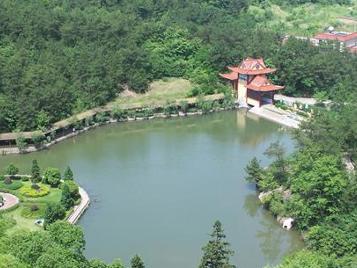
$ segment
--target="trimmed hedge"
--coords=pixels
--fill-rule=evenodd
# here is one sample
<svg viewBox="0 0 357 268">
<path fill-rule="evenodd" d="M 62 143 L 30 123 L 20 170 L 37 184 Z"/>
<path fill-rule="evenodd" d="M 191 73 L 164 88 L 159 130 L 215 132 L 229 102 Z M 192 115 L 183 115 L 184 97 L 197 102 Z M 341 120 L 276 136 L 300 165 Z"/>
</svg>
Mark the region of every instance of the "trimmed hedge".
<svg viewBox="0 0 357 268">
<path fill-rule="evenodd" d="M 32 185 L 26 185 L 20 189 L 20 194 L 21 194 L 26 197 L 30 197 L 34 198 L 41 197 L 48 195 L 50 191 L 50 188 L 47 186 L 43 184 L 38 184 L 40 187 L 40 189 L 36 189 L 32 188 Z"/>
<path fill-rule="evenodd" d="M 22 187 L 23 185 L 24 184 L 20 181 L 15 181 L 13 180 L 11 184 L 7 184 L 3 182 L 5 181 L 0 181 L 0 189 L 15 190 L 16 190 Z"/>
</svg>

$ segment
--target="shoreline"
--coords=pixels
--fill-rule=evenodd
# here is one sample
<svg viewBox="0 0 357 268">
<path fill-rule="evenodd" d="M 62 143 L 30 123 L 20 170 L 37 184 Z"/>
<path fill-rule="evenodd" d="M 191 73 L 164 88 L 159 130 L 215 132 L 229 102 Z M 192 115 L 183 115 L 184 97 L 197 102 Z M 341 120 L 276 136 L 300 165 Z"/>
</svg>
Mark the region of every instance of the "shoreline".
<svg viewBox="0 0 357 268">
<path fill-rule="evenodd" d="M 0 157 L 5 156 L 11 154 L 25 154 L 39 151 L 43 150 L 48 149 L 52 146 L 58 143 L 86 132 L 101 126 L 116 123 L 121 123 L 139 121 L 159 119 L 165 119 L 181 117 L 187 117 L 219 112 L 223 111 L 234 110 L 238 110 L 242 108 L 216 108 L 215 110 L 211 110 L 205 113 L 201 110 L 193 112 L 187 112 L 185 113 L 180 111 L 176 114 L 167 115 L 163 113 L 156 113 L 151 116 L 143 117 L 128 117 L 124 119 L 119 120 L 111 118 L 107 121 L 100 123 L 96 123 L 93 125 L 85 127 L 82 129 L 73 129 L 73 132 L 67 134 L 57 138 L 47 143 L 37 147 L 33 145 L 29 146 L 25 149 L 21 150 L 16 146 L 6 147 L 0 147 Z M 286 112 L 276 108 L 267 107 L 261 106 L 263 107 L 253 107 L 248 109 L 248 113 L 249 112 L 267 120 L 274 122 L 283 126 L 296 129 L 299 128 L 299 124 L 302 120 L 302 118 Z"/>
<path fill-rule="evenodd" d="M 67 221 L 71 224 L 76 224 L 81 217 L 88 208 L 90 204 L 90 199 L 88 193 L 81 187 L 79 187 L 79 193 L 81 197 L 81 201 L 80 204 L 76 205 L 71 213 L 67 218 Z"/>
</svg>

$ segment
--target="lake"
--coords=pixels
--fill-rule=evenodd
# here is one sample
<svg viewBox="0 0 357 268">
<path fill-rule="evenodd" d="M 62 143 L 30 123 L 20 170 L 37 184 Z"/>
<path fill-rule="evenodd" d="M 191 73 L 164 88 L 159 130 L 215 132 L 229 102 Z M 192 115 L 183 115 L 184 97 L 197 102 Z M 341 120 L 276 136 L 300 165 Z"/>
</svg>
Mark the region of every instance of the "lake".
<svg viewBox="0 0 357 268">
<path fill-rule="evenodd" d="M 2 169 L 12 162 L 24 173 L 30 170 L 32 160 L 37 159 L 41 167 L 59 167 L 63 171 L 67 165 L 71 166 L 77 181 L 88 191 L 92 202 L 90 207 L 79 222 L 85 231 L 86 241 L 86 255 L 90 258 L 101 258 L 109 262 L 116 258 L 121 258 L 126 264 L 135 253 L 140 255 L 148 268 L 197 268 L 202 254 L 201 247 L 207 243 L 214 221 L 218 219 L 222 222 L 227 238 L 235 252 L 231 262 L 242 268 L 259 268 L 269 264 L 276 264 L 287 254 L 302 247 L 302 241 L 296 232 L 283 230 L 272 216 L 259 205 L 254 186 L 246 183 L 244 168 L 255 155 L 266 166 L 270 161 L 262 154 L 272 141 L 280 140 L 290 153 L 294 150 L 294 144 L 289 134 L 274 123 L 253 116 L 242 111 L 231 111 L 194 117 L 115 124 L 101 127 L 65 141 L 48 150 L 25 155 L 13 155 L 0 158 L 0 168 Z"/>
</svg>

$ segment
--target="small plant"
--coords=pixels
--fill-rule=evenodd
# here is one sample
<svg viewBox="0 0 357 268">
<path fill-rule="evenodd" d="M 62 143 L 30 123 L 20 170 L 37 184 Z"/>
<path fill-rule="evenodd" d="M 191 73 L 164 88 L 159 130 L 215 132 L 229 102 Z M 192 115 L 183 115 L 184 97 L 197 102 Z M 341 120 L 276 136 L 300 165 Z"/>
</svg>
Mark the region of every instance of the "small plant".
<svg viewBox="0 0 357 268">
<path fill-rule="evenodd" d="M 33 212 L 34 212 L 39 210 L 39 206 L 35 204 L 33 204 L 32 206 L 31 204 L 30 211 Z"/>
<path fill-rule="evenodd" d="M 47 168 L 44 174 L 43 182 L 50 185 L 51 187 L 55 188 L 59 186 L 61 182 L 61 176 L 60 171 L 56 168 Z"/>
<path fill-rule="evenodd" d="M 16 141 L 16 145 L 18 148 L 21 154 L 22 153 L 23 153 L 27 146 L 27 142 L 25 138 L 22 136 L 18 136 L 20 137 L 17 137 Z"/>
<path fill-rule="evenodd" d="M 33 143 L 36 148 L 40 148 L 44 143 L 46 140 L 46 136 L 41 133 L 35 133 L 33 134 L 31 139 Z"/>
<path fill-rule="evenodd" d="M 10 177 L 6 177 L 4 180 L 4 184 L 8 185 L 12 184 L 12 179 Z"/>
<path fill-rule="evenodd" d="M 38 184 L 34 183 L 31 185 L 32 190 L 33 189 L 39 191 L 40 190 L 40 186 Z"/>
<path fill-rule="evenodd" d="M 63 178 L 65 180 L 73 180 L 74 178 L 73 172 L 72 171 L 70 167 L 68 165 L 64 173 Z"/>
<path fill-rule="evenodd" d="M 7 175 L 11 176 L 12 177 L 13 177 L 18 174 L 19 170 L 16 166 L 11 163 L 7 168 L 6 171 Z"/>
</svg>

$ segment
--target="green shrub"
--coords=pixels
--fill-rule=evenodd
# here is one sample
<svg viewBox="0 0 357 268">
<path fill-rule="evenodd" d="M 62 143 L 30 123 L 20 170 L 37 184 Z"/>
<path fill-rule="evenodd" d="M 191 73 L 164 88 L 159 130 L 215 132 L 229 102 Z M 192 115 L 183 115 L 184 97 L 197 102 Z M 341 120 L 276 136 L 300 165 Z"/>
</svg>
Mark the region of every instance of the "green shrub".
<svg viewBox="0 0 357 268">
<path fill-rule="evenodd" d="M 71 195 L 71 197 L 75 199 L 76 200 L 80 197 L 79 194 L 79 186 L 73 181 L 71 180 L 67 180 L 69 181 L 65 181 L 61 186 L 62 191 L 63 190 L 66 184 L 69 188 L 69 191 Z"/>
<path fill-rule="evenodd" d="M 51 187 L 55 187 L 54 188 L 59 186 L 61 182 L 61 175 L 59 169 L 55 168 L 47 168 L 44 173 L 43 180 L 44 183 L 51 185 Z"/>
<path fill-rule="evenodd" d="M 23 186 L 20 190 L 20 194 L 21 194 L 26 197 L 30 197 L 34 198 L 41 197 L 48 195 L 50 191 L 50 188 L 47 186 L 43 184 L 38 184 L 39 188 L 40 189 L 35 189 L 31 186 L 33 185 L 27 185 Z"/>
<path fill-rule="evenodd" d="M 11 183 L 9 184 L 5 183 L 6 179 L 5 181 L 0 182 L 0 189 L 15 190 L 16 190 L 22 187 L 23 185 L 24 184 L 20 181 L 11 181 Z"/>
<path fill-rule="evenodd" d="M 19 173 L 19 169 L 13 164 L 11 163 L 6 169 L 6 174 L 12 176 L 14 176 Z"/>
<path fill-rule="evenodd" d="M 45 213 L 46 206 L 47 205 L 43 203 L 39 203 L 31 204 L 33 203 L 29 203 L 24 205 L 21 211 L 21 216 L 25 218 L 35 219 L 39 218 L 43 218 Z"/>
<path fill-rule="evenodd" d="M 46 136 L 44 134 L 40 133 L 35 133 L 33 134 L 31 139 L 35 147 L 38 148 L 42 146 L 46 140 Z"/>
<path fill-rule="evenodd" d="M 52 203 L 48 205 L 46 209 L 44 218 L 45 220 L 44 227 L 46 228 L 47 225 L 52 223 L 58 220 L 64 219 L 66 214 L 65 210 L 63 206 L 59 204 Z"/>
<path fill-rule="evenodd" d="M 117 106 L 115 107 L 114 107 L 111 113 L 111 117 L 115 119 L 119 120 L 123 119 L 127 117 L 127 112 L 119 107 Z"/>
</svg>

